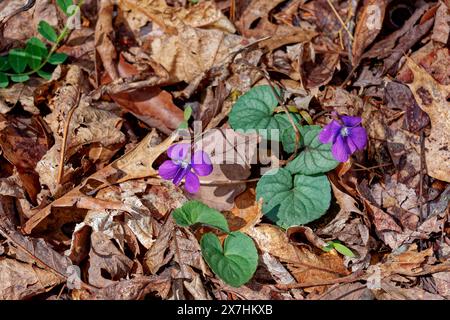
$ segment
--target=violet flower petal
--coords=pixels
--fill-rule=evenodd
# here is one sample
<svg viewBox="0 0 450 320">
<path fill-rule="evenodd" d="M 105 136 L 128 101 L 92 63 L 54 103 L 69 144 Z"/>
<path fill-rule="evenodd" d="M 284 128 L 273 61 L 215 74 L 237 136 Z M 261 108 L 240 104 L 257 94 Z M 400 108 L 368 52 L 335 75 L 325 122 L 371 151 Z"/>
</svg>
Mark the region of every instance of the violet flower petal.
<svg viewBox="0 0 450 320">
<path fill-rule="evenodd" d="M 334 143 L 334 142 L 336 138 L 339 134 L 342 127 L 340 123 L 335 120 L 333 120 L 326 126 L 325 126 L 319 134 L 319 140 L 320 142 L 325 144 L 330 143 Z"/>
<path fill-rule="evenodd" d="M 341 115 L 343 116 L 340 117 L 342 121 L 346 127 L 353 127 L 357 126 L 362 122 L 362 118 L 361 117 L 357 117 Z"/>
<path fill-rule="evenodd" d="M 191 161 L 191 165 L 195 173 L 200 176 L 205 176 L 209 175 L 213 171 L 213 167 L 211 163 L 211 161 L 207 153 L 203 151 L 200 150 L 195 152 Z"/>
<path fill-rule="evenodd" d="M 166 180 L 170 180 L 174 178 L 178 171 L 179 167 L 179 165 L 178 165 L 171 160 L 166 160 L 166 161 L 162 163 L 158 170 L 159 174 L 162 178 Z"/>
<path fill-rule="evenodd" d="M 332 152 L 333 156 L 337 161 L 342 162 L 346 162 L 349 158 L 350 154 L 350 150 L 348 148 L 347 141 L 347 137 L 343 137 L 339 135 L 336 140 L 332 147 Z"/>
<path fill-rule="evenodd" d="M 170 146 L 167 151 L 168 156 L 172 159 L 175 160 L 185 160 L 190 154 L 191 145 L 188 143 L 178 143 L 180 144 L 175 144 Z"/>
<path fill-rule="evenodd" d="M 178 186 L 181 182 L 184 177 L 190 172 L 190 166 L 188 166 L 185 168 L 179 166 L 178 172 L 176 174 L 173 180 L 173 183 Z"/>
<path fill-rule="evenodd" d="M 192 173 L 194 172 L 189 171 L 186 175 L 185 186 L 186 191 L 192 194 L 197 192 L 198 191 L 200 187 L 200 183 L 199 179 L 196 174 Z"/>
<path fill-rule="evenodd" d="M 352 144 L 354 144 L 357 149 L 362 151 L 365 147 L 367 143 L 367 133 L 364 127 L 355 127 L 355 128 L 351 128 L 350 134 L 348 137 Z"/>
</svg>

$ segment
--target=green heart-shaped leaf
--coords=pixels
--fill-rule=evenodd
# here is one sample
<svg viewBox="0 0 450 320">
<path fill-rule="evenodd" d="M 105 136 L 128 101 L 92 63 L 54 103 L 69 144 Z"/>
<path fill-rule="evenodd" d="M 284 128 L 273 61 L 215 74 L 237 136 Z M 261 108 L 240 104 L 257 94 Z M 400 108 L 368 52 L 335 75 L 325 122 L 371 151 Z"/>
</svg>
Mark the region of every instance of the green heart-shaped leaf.
<svg viewBox="0 0 450 320">
<path fill-rule="evenodd" d="M 38 25 L 38 32 L 46 39 L 52 42 L 56 42 L 57 40 L 57 34 L 53 27 L 45 21 L 43 20 L 41 20 Z"/>
<path fill-rule="evenodd" d="M 229 122 L 232 128 L 236 130 L 247 130 L 274 129 L 282 131 L 291 126 L 288 116 L 284 113 L 274 113 L 277 106 L 278 102 L 270 86 L 266 85 L 262 85 L 253 88 L 239 98 L 233 107 L 229 115 Z M 262 136 L 268 139 L 279 140 L 272 134 L 268 131 L 258 131 Z M 293 118 L 298 120 L 299 116 L 294 114 L 290 114 Z"/>
<path fill-rule="evenodd" d="M 219 212 L 196 200 L 193 200 L 186 203 L 181 207 L 173 211 L 173 217 L 178 225 L 185 227 L 188 227 L 194 224 L 199 223 L 206 224 L 217 228 L 225 232 L 229 232 L 228 224 L 224 216 Z"/>
<path fill-rule="evenodd" d="M 8 59 L 9 63 L 13 70 L 17 73 L 22 73 L 25 69 L 27 64 L 28 58 L 28 53 L 21 49 L 13 49 L 9 51 Z"/>
<path fill-rule="evenodd" d="M 224 247 L 222 248 L 220 241 L 216 235 L 211 233 L 205 234 L 200 241 L 203 257 L 215 274 L 228 284 L 234 287 L 238 287 L 244 284 L 250 280 L 257 269 L 258 261 L 258 254 L 254 243 L 251 238 L 240 232 L 233 232 L 228 235 L 224 242 Z"/>
<path fill-rule="evenodd" d="M 302 139 L 302 145 L 305 149 L 286 167 L 293 175 L 298 173 L 306 175 L 314 175 L 320 173 L 324 173 L 336 168 L 339 162 L 335 160 L 331 152 L 331 144 L 324 144 L 319 141 L 318 136 L 321 130 L 322 130 L 320 126 L 304 126 L 299 128 Z"/>
<path fill-rule="evenodd" d="M 287 228 L 292 226 L 306 224 L 321 217 L 326 212 L 329 207 L 331 199 L 331 189 L 329 181 L 325 175 L 308 176 L 299 174 L 294 176 L 285 168 L 270 171 L 261 178 L 257 185 L 256 191 L 258 200 L 263 198 L 263 211 L 266 216 L 283 228 Z"/>
</svg>

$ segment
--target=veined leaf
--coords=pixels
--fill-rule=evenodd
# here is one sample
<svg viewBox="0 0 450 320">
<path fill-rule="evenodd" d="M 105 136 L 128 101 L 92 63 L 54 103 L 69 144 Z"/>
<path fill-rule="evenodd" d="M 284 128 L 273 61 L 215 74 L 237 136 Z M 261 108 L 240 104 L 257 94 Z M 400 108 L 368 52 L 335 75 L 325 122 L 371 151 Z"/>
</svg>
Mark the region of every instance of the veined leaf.
<svg viewBox="0 0 450 320">
<path fill-rule="evenodd" d="M 319 141 L 318 136 L 321 130 L 322 130 L 320 126 L 304 126 L 299 128 L 302 139 L 302 146 L 305 149 L 286 167 L 293 175 L 298 173 L 306 175 L 314 175 L 320 173 L 324 173 L 336 168 L 339 162 L 335 160 L 331 152 L 331 144 L 323 144 Z"/>
<path fill-rule="evenodd" d="M 299 174 L 293 175 L 286 169 L 282 168 L 267 172 L 259 181 L 256 188 L 257 200 L 263 198 L 263 211 L 266 216 L 282 228 L 287 228 L 293 226 L 306 224 L 319 218 L 326 212 L 329 207 L 331 199 L 331 189 L 329 181 L 325 175 L 308 176 Z"/>
<path fill-rule="evenodd" d="M 252 239 L 246 235 L 240 232 L 231 232 L 225 240 L 223 248 L 218 237 L 212 233 L 208 233 L 203 236 L 201 240 L 201 246 L 203 257 L 215 274 L 219 276 L 226 283 L 234 287 L 238 287 L 244 284 L 250 280 L 257 269 L 258 261 L 258 254 L 254 243 Z"/>
<path fill-rule="evenodd" d="M 275 140 L 280 140 L 273 134 L 268 130 L 279 130 L 278 134 L 281 135 L 281 131 L 292 126 L 286 113 L 275 113 L 278 102 L 270 86 L 266 85 L 262 85 L 253 88 L 245 94 L 240 97 L 234 105 L 229 115 L 229 123 L 233 129 L 250 130 L 258 130 L 259 134 L 268 139 Z M 297 114 L 291 113 L 291 115 L 297 122 L 300 116 Z"/>
<path fill-rule="evenodd" d="M 218 211 L 209 207 L 201 202 L 193 200 L 186 203 L 181 207 L 173 211 L 173 216 L 177 224 L 184 227 L 188 227 L 194 224 L 199 223 L 206 224 L 217 228 L 225 232 L 229 232 L 228 224 L 224 216 Z"/>
</svg>

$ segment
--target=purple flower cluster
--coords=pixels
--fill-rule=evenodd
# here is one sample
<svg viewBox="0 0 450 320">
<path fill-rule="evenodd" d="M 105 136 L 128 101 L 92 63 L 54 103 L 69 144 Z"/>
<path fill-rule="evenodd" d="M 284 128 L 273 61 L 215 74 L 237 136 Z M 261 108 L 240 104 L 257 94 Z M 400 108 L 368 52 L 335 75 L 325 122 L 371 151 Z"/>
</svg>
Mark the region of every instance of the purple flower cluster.
<svg viewBox="0 0 450 320">
<path fill-rule="evenodd" d="M 198 176 L 206 176 L 212 173 L 213 168 L 209 156 L 203 151 L 197 151 L 192 154 L 191 148 L 191 144 L 187 143 L 182 143 L 176 144 L 168 148 L 167 154 L 171 160 L 166 160 L 159 168 L 159 174 L 163 179 L 172 180 L 175 185 L 179 185 L 184 177 L 185 181 L 185 189 L 190 193 L 195 193 L 199 190 L 200 184 Z"/>
<path fill-rule="evenodd" d="M 346 162 L 352 154 L 358 150 L 362 150 L 365 148 L 367 141 L 367 134 L 365 129 L 361 125 L 361 117 L 346 116 L 344 115 L 340 116 L 335 113 L 336 120 L 333 120 L 319 133 L 319 141 L 325 144 L 332 143 L 332 152 L 333 156 L 337 161 Z"/>
</svg>

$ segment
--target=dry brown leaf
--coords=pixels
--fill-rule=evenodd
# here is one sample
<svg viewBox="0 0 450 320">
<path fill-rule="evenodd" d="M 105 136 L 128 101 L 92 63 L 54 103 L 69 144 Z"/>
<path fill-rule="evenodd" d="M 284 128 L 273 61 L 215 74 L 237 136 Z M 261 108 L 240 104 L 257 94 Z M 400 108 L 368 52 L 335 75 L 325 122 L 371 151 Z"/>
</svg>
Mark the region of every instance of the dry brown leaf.
<svg viewBox="0 0 450 320">
<path fill-rule="evenodd" d="M 0 115 L 0 121 L 6 124 L 0 131 L 0 146 L 3 152 L 3 156 L 12 164 L 15 166 L 24 188 L 30 197 L 34 205 L 37 200 L 37 195 L 40 191 L 39 178 L 35 168 L 38 162 L 48 150 L 50 142 L 47 136 L 44 126 L 39 118 L 26 118 L 6 116 Z"/>
<path fill-rule="evenodd" d="M 143 299 L 152 292 L 156 292 L 159 297 L 165 300 L 171 288 L 171 280 L 170 273 L 165 272 L 160 275 L 154 276 L 138 276 L 132 279 L 129 279 L 117 281 L 106 287 L 98 289 L 82 290 L 73 290 L 71 295 L 74 300 L 141 300 Z"/>
<path fill-rule="evenodd" d="M 408 58 L 407 63 L 414 75 L 414 82 L 408 85 L 413 93 L 415 98 L 419 105 L 430 117 L 432 127 L 430 136 L 426 138 L 425 145 L 425 155 L 428 175 L 443 181 L 450 182 L 450 110 L 448 100 L 450 93 L 450 85 L 441 85 L 425 70 Z"/>
<path fill-rule="evenodd" d="M 89 283 L 97 287 L 106 287 L 114 284 L 114 282 L 127 276 L 134 262 L 124 255 L 112 242 L 107 236 L 100 232 L 93 232 L 91 235 L 91 250 L 89 254 L 90 260 L 88 272 Z M 105 279 L 105 273 L 109 277 Z"/>
<path fill-rule="evenodd" d="M 173 102 L 171 94 L 157 87 L 150 87 L 126 91 L 110 95 L 114 101 L 124 109 L 130 112 L 142 121 L 151 127 L 157 128 L 168 135 L 174 130 L 178 128 L 184 119 L 182 110 L 177 107 Z M 139 74 L 138 69 L 124 59 L 123 55 L 120 55 L 118 67 L 118 72 L 121 77 L 126 78 Z"/>
<path fill-rule="evenodd" d="M 387 4 L 386 0 L 370 0 L 365 2 L 359 17 L 354 34 L 354 40 L 352 49 L 353 57 L 353 65 L 357 64 L 365 50 L 375 39 L 381 30 L 382 28 Z"/>
<path fill-rule="evenodd" d="M 55 230 L 63 223 L 70 221 L 70 211 L 64 216 L 58 218 L 55 212 L 53 219 L 46 219 L 53 214 L 51 209 L 64 208 L 73 208 L 97 210 L 110 209 L 122 210 L 128 212 L 136 212 L 133 208 L 120 202 L 112 202 L 94 198 L 90 195 L 105 187 L 130 180 L 141 178 L 156 176 L 158 171 L 152 167 L 153 163 L 170 145 L 175 140 L 176 136 L 172 135 L 160 144 L 155 145 L 156 133 L 154 131 L 149 134 L 132 150 L 109 165 L 98 171 L 86 179 L 83 183 L 66 194 L 43 208 L 38 210 L 34 214 L 24 225 L 24 232 L 31 233 L 38 225 L 40 231 L 51 229 Z"/>
<path fill-rule="evenodd" d="M 234 207 L 228 212 L 224 213 L 231 231 L 238 231 L 244 232 L 259 223 L 262 217 L 262 213 L 260 204 L 256 202 L 256 194 L 254 188 L 250 187 L 243 193 L 235 198 Z"/>
<path fill-rule="evenodd" d="M 314 252 L 304 247 L 299 248 L 289 243 L 286 234 L 279 228 L 275 226 L 266 224 L 262 224 L 258 226 L 250 229 L 246 232 L 254 239 L 260 250 L 268 253 L 284 262 L 288 263 L 288 268 L 298 283 L 310 282 L 314 282 L 338 278 L 342 275 L 347 275 L 348 271 L 344 266 L 342 257 L 333 252 Z"/>
<path fill-rule="evenodd" d="M 13 259 L 5 258 L 0 258 L 0 300 L 19 300 L 31 298 L 34 296 L 48 291 L 63 281 L 62 279 L 51 272 L 40 268 L 31 264 L 23 263 Z"/>
<path fill-rule="evenodd" d="M 432 276 L 436 284 L 436 286 L 438 293 L 447 299 L 450 299 L 450 272 L 440 272 L 438 273 L 434 273 Z"/>
<path fill-rule="evenodd" d="M 234 199 L 245 190 L 246 186 L 245 180 L 250 176 L 250 165 L 256 156 L 257 148 L 257 144 L 260 140 L 259 136 L 255 134 L 242 134 L 230 129 L 214 129 L 206 132 L 200 141 L 196 145 L 210 155 L 211 161 L 213 165 L 213 171 L 209 176 L 201 177 L 201 185 L 199 191 L 193 197 L 220 211 L 231 210 L 234 205 Z"/>
<path fill-rule="evenodd" d="M 151 43 L 151 57 L 166 69 L 170 76 L 169 82 L 178 82 L 183 81 L 190 83 L 214 66 L 225 62 L 229 54 L 242 46 L 241 37 L 232 35 L 235 31 L 233 26 L 213 2 L 203 2 L 188 9 L 180 9 L 167 6 L 164 1 L 156 0 L 139 3 L 134 0 L 124 0 L 123 2 L 130 8 L 143 14 L 161 28 L 165 32 L 155 36 Z"/>
<path fill-rule="evenodd" d="M 449 14 L 450 9 L 447 4 L 440 0 L 440 5 L 436 13 L 435 24 L 431 36 L 432 40 L 439 42 L 445 45 L 448 43 L 450 32 L 450 12 Z"/>
</svg>

